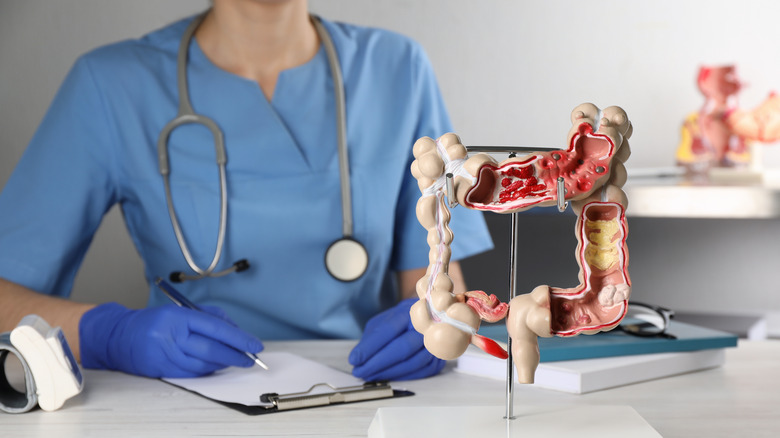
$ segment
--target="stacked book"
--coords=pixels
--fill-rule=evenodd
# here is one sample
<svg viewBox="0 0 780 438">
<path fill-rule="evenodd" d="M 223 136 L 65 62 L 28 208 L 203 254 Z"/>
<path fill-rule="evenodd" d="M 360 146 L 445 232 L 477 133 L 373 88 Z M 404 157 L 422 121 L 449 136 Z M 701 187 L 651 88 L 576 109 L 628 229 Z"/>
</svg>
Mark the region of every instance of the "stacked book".
<svg viewBox="0 0 780 438">
<path fill-rule="evenodd" d="M 583 393 L 720 366 L 725 362 L 725 349 L 737 346 L 737 335 L 676 321 L 672 321 L 667 331 L 678 339 L 635 337 L 617 330 L 591 335 L 583 335 L 567 338 L 539 338 L 540 362 L 535 375 L 535 386 L 572 393 Z M 506 361 L 489 355 L 471 345 L 457 361 L 456 371 L 469 374 L 505 380 L 507 375 Z M 506 327 L 502 324 L 481 326 L 479 334 L 505 344 L 507 337 Z"/>
</svg>

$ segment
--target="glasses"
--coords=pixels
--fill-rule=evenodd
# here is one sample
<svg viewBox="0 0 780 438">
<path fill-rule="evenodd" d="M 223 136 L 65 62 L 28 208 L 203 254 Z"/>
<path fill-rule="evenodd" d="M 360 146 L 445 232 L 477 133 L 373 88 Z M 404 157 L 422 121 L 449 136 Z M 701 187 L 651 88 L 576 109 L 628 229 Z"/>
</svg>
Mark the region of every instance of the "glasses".
<svg viewBox="0 0 780 438">
<path fill-rule="evenodd" d="M 642 337 L 660 337 L 668 339 L 677 339 L 675 335 L 666 332 L 670 324 L 670 320 L 674 317 L 674 311 L 663 307 L 637 302 L 630 302 L 625 316 L 617 328 L 630 335 Z"/>
</svg>

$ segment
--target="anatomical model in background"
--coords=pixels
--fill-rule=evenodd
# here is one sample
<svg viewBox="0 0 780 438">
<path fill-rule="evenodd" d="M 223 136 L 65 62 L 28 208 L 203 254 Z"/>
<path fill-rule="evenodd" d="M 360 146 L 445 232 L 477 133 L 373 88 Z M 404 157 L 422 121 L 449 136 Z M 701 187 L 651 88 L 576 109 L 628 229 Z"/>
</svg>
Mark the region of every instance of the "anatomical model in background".
<svg viewBox="0 0 780 438">
<path fill-rule="evenodd" d="M 695 173 L 705 172 L 711 167 L 742 167 L 748 164 L 751 160 L 749 145 L 753 142 L 771 143 L 780 139 L 780 97 L 772 92 L 761 105 L 750 111 L 738 108 L 737 95 L 742 86 L 737 76 L 735 65 L 713 67 L 701 67 L 697 79 L 698 88 L 705 97 L 705 101 L 700 110 L 688 115 L 683 124 L 680 143 L 677 152 L 677 162 Z"/>
<path fill-rule="evenodd" d="M 507 317 L 507 329 L 512 341 L 512 353 L 520 383 L 532 383 L 539 358 L 537 336 L 569 336 L 595 333 L 612 329 L 620 322 L 626 312 L 631 285 L 627 270 L 628 254 L 626 246 L 627 228 L 625 213 L 627 198 L 621 188 L 625 183 L 627 175 L 623 164 L 630 154 L 628 140 L 633 130 L 625 111 L 615 105 L 602 111 L 592 104 L 581 104 L 572 111 L 567 150 L 540 152 L 508 159 L 498 164 L 487 154 L 477 154 L 468 158 L 466 149 L 455 134 L 447 134 L 436 140 L 427 137 L 417 140 L 413 150 L 415 159 L 411 167 L 422 194 L 417 206 L 417 218 L 428 231 L 429 265 L 425 276 L 418 281 L 416 289 L 419 299 L 410 310 L 413 326 L 424 335 L 425 348 L 440 359 L 454 359 L 461 355 L 471 343 L 496 356 L 506 358 L 508 353 L 495 342 L 476 333 L 482 320 L 495 322 Z M 580 269 L 580 285 L 567 289 L 539 285 L 530 293 L 515 297 L 507 304 L 479 290 L 454 295 L 452 280 L 447 276 L 453 234 L 448 226 L 450 214 L 445 202 L 447 173 L 451 175 L 456 202 L 470 209 L 503 213 L 513 213 L 539 206 L 557 205 L 557 184 L 561 177 L 565 190 L 564 200 L 570 200 L 578 217 L 575 228 L 578 241 L 576 256 Z"/>
</svg>

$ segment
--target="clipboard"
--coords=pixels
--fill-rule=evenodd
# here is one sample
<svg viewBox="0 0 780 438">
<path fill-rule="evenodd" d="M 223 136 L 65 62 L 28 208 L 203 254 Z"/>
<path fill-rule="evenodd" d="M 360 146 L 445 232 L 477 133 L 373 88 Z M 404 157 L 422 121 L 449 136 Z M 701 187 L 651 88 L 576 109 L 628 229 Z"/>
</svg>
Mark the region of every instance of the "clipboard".
<svg viewBox="0 0 780 438">
<path fill-rule="evenodd" d="M 207 376 L 195 378 L 167 378 L 161 380 L 248 415 L 258 415 L 293 410 L 314 408 L 340 404 L 409 396 L 415 393 L 401 389 L 393 389 L 387 381 L 365 382 L 347 373 L 290 353 L 280 352 L 263 353 L 263 360 L 268 364 L 270 371 L 261 370 L 257 368 L 228 368 Z"/>
</svg>

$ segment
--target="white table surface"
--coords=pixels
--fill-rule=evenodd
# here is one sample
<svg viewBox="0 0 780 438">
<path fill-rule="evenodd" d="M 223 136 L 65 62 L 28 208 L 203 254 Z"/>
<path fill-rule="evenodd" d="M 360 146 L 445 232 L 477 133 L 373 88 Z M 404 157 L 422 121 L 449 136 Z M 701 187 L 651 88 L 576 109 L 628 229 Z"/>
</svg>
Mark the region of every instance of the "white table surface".
<svg viewBox="0 0 780 438">
<path fill-rule="evenodd" d="M 451 363 L 441 375 L 433 378 L 392 384 L 415 392 L 416 396 L 254 416 L 249 416 L 155 379 L 140 378 L 116 372 L 85 370 L 85 390 L 55 412 L 34 411 L 16 415 L 0 413 L 0 437 L 30 437 L 61 438 L 74 437 L 283 436 L 294 437 L 309 436 L 364 437 L 378 406 L 499 406 L 496 416 L 504 416 L 505 383 L 501 381 L 475 377 L 454 372 Z M 726 363 L 723 367 L 582 395 L 567 394 L 525 385 L 516 385 L 515 405 L 568 406 L 594 404 L 631 406 L 664 437 L 780 437 L 780 340 L 766 341 L 740 341 L 739 346 L 728 350 Z M 350 370 L 345 358 L 354 341 L 266 342 L 267 351 L 290 351 L 344 370 Z"/>
</svg>

